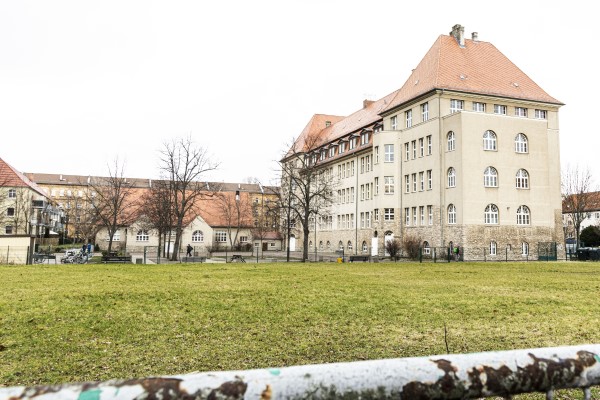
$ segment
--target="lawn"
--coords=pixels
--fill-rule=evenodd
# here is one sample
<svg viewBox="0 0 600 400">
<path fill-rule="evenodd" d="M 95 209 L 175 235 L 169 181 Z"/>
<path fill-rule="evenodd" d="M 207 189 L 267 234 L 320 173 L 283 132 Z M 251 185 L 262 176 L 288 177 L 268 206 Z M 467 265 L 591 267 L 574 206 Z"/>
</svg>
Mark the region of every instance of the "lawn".
<svg viewBox="0 0 600 400">
<path fill-rule="evenodd" d="M 600 343 L 600 264 L 571 262 L 533 263 L 458 263 L 446 264 L 390 263 L 320 264 L 280 263 L 276 264 L 114 265 L 66 265 L 0 266 L 0 386 L 44 384 L 220 370 L 229 370 L 441 354 L 456 353 Z"/>
</svg>

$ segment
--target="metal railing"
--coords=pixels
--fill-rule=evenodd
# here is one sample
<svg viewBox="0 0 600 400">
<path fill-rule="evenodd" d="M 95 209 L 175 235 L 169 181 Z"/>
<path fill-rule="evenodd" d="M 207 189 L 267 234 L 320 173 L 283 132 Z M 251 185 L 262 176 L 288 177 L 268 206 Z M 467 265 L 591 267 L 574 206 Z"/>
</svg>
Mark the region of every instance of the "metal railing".
<svg viewBox="0 0 600 400">
<path fill-rule="evenodd" d="M 591 399 L 590 387 L 600 385 L 600 344 L 576 346 L 423 357 L 298 366 L 282 368 L 219 372 L 90 383 L 47 386 L 0 388 L 0 400 L 38 399 L 97 400 L 162 399 L 235 400 L 366 399 L 417 399 L 422 400 L 445 399 L 470 399 L 494 396 L 510 397 L 515 394 L 537 392 L 546 393 L 546 398 L 552 399 L 555 389 L 581 388 L 585 399 Z"/>
</svg>

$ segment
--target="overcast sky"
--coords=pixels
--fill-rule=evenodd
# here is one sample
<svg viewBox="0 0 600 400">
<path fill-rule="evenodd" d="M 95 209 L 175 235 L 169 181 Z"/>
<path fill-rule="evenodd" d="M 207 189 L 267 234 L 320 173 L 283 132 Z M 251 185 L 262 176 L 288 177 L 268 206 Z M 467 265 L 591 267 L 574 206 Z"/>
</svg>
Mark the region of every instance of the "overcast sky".
<svg viewBox="0 0 600 400">
<path fill-rule="evenodd" d="M 158 152 L 168 140 L 189 135 L 221 164 L 219 169 L 205 178 L 216 181 L 241 182 L 251 176 L 269 184 L 276 175 L 274 162 L 316 113 L 348 115 L 362 107 L 362 99 L 379 99 L 400 87 L 440 34 L 448 34 L 454 24 L 464 25 L 467 39 L 475 30 L 482 41 L 491 42 L 549 94 L 566 104 L 560 111 L 561 163 L 592 168 L 596 181 L 600 180 L 600 137 L 598 125 L 589 113 L 596 114 L 596 54 L 600 37 L 596 11 L 588 8 L 593 2 L 536 1 L 466 2 L 439 1 L 409 2 L 394 0 L 236 0 L 226 1 L 130 0 L 0 0 L 0 156 L 20 171 L 104 176 L 116 156 L 124 162 L 127 177 L 158 177 Z"/>
</svg>

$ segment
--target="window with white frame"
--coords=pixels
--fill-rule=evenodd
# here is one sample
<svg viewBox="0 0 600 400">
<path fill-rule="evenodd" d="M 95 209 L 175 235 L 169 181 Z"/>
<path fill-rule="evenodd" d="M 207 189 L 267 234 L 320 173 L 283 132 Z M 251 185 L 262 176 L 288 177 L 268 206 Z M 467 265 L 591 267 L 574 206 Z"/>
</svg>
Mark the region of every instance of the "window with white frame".
<svg viewBox="0 0 600 400">
<path fill-rule="evenodd" d="M 494 151 L 497 150 L 497 139 L 496 135 L 493 131 L 489 130 L 486 130 L 483 136 L 483 146 L 484 150 L 490 151 Z"/>
<path fill-rule="evenodd" d="M 427 207 L 428 219 L 428 225 L 433 225 L 433 207 L 432 205 L 428 205 Z"/>
<path fill-rule="evenodd" d="M 538 119 L 547 119 L 547 111 L 545 110 L 535 109 L 535 118 Z"/>
<path fill-rule="evenodd" d="M 410 191 L 410 178 L 408 174 L 406 175 L 405 176 L 405 193 L 409 193 Z"/>
<path fill-rule="evenodd" d="M 498 207 L 494 204 L 490 204 L 486 206 L 484 213 L 484 223 L 487 224 L 498 224 L 499 216 Z"/>
<path fill-rule="evenodd" d="M 527 242 L 522 242 L 522 255 L 527 256 L 529 253 L 529 246 Z"/>
<path fill-rule="evenodd" d="M 473 111 L 478 112 L 485 112 L 486 108 L 486 104 L 481 102 L 473 102 Z"/>
<path fill-rule="evenodd" d="M 449 131 L 447 135 L 447 151 L 454 151 L 455 149 L 455 143 L 456 139 L 455 134 L 453 131 Z"/>
<path fill-rule="evenodd" d="M 419 138 L 419 156 L 422 157 L 424 156 L 424 138 Z"/>
<path fill-rule="evenodd" d="M 384 147 L 385 156 L 384 161 L 387 163 L 394 162 L 394 145 L 392 144 L 385 144 Z"/>
<path fill-rule="evenodd" d="M 364 185 L 360 185 L 361 198 L 360 199 L 362 202 L 365 198 L 365 189 Z"/>
<path fill-rule="evenodd" d="M 428 190 L 432 190 L 432 170 L 427 170 L 427 188 Z"/>
<path fill-rule="evenodd" d="M 517 212 L 517 225 L 529 225 L 530 223 L 530 211 L 528 207 L 524 205 L 522 205 L 518 207 Z"/>
<path fill-rule="evenodd" d="M 426 241 L 424 241 L 422 246 L 423 250 L 423 254 L 429 255 L 430 253 L 430 246 L 428 242 Z"/>
<path fill-rule="evenodd" d="M 450 102 L 450 111 L 451 113 L 455 113 L 460 111 L 464 109 L 464 104 L 463 100 L 451 99 Z"/>
<path fill-rule="evenodd" d="M 408 110 L 405 112 L 406 126 L 408 128 L 412 127 L 412 110 Z"/>
<path fill-rule="evenodd" d="M 368 143 L 369 141 L 369 133 L 367 132 L 362 132 L 360 138 L 361 136 L 361 145 L 364 145 Z"/>
<path fill-rule="evenodd" d="M 412 207 L 413 226 L 417 226 L 417 207 Z"/>
<path fill-rule="evenodd" d="M 343 154 L 345 150 L 345 142 L 341 142 L 340 144 L 339 142 L 338 149 L 338 154 Z"/>
<path fill-rule="evenodd" d="M 116 230 L 113 234 L 113 242 L 121 241 L 120 240 L 120 238 L 121 234 L 119 230 Z M 110 241 L 110 235 L 107 233 L 106 241 Z"/>
<path fill-rule="evenodd" d="M 392 116 L 390 119 L 390 124 L 391 130 L 396 130 L 397 128 L 397 116 Z"/>
<path fill-rule="evenodd" d="M 374 155 L 375 161 L 374 159 L 375 164 L 378 164 L 379 162 L 379 146 L 375 146 L 374 151 Z"/>
<path fill-rule="evenodd" d="M 489 248 L 490 255 L 497 255 L 497 243 L 495 241 L 491 241 L 490 244 L 490 250 Z"/>
<path fill-rule="evenodd" d="M 529 176 L 528 172 L 524 169 L 520 169 L 517 171 L 516 178 L 516 188 L 519 189 L 529 189 Z"/>
<path fill-rule="evenodd" d="M 367 212 L 365 213 L 366 215 L 366 227 L 369 228 L 371 227 L 371 216 L 372 212 Z"/>
<path fill-rule="evenodd" d="M 427 155 L 432 155 L 432 135 L 428 135 L 426 138 L 427 142 Z"/>
<path fill-rule="evenodd" d="M 407 207 L 404 208 L 405 218 L 405 224 L 406 226 L 410 226 L 410 209 Z"/>
<path fill-rule="evenodd" d="M 494 113 L 498 115 L 507 115 L 507 106 L 505 105 L 494 104 Z"/>
<path fill-rule="evenodd" d="M 498 175 L 497 170 L 493 167 L 490 166 L 485 169 L 484 174 L 484 186 L 487 187 L 497 187 L 498 185 Z"/>
<path fill-rule="evenodd" d="M 520 117 L 527 117 L 527 108 L 521 107 L 515 107 L 515 116 Z"/>
<path fill-rule="evenodd" d="M 330 147 L 329 152 L 329 157 L 331 158 L 335 156 L 335 147 L 331 146 L 333 147 Z"/>
<path fill-rule="evenodd" d="M 447 172 L 447 178 L 448 186 L 449 188 L 456 187 L 456 172 L 454 168 L 452 167 L 450 167 Z"/>
<path fill-rule="evenodd" d="M 417 190 L 417 175 L 418 174 L 414 173 L 411 175 L 412 179 L 413 192 L 416 192 Z"/>
<path fill-rule="evenodd" d="M 379 209 L 374 209 L 374 221 L 378 222 L 379 220 Z"/>
<path fill-rule="evenodd" d="M 374 195 L 378 195 L 379 193 L 379 177 L 375 177 L 374 180 Z"/>
<path fill-rule="evenodd" d="M 361 174 L 364 173 L 365 167 L 365 158 L 363 157 L 361 157 L 361 163 L 360 172 Z"/>
<path fill-rule="evenodd" d="M 424 191 L 425 189 L 425 185 L 424 172 L 419 172 L 419 189 L 420 191 Z"/>
<path fill-rule="evenodd" d="M 420 206 L 419 209 L 420 225 L 425 225 L 425 208 L 424 206 Z"/>
<path fill-rule="evenodd" d="M 385 221 L 389 221 L 394 220 L 394 209 L 392 208 L 384 208 L 384 219 Z"/>
<path fill-rule="evenodd" d="M 520 133 L 516 135 L 515 140 L 515 151 L 518 153 L 528 153 L 528 140 L 527 136 L 522 133 Z"/>
<path fill-rule="evenodd" d="M 198 243 L 204 241 L 204 236 L 202 231 L 200 230 L 195 230 L 192 234 L 192 242 Z"/>
<path fill-rule="evenodd" d="M 139 230 L 136 235 L 136 241 L 141 242 L 145 242 L 149 241 L 149 236 L 147 231 L 145 230 Z"/>
<path fill-rule="evenodd" d="M 429 104 L 427 103 L 423 103 L 422 105 L 421 103 L 421 108 L 422 122 L 424 122 L 428 120 L 429 118 Z"/>
<path fill-rule="evenodd" d="M 392 176 L 385 176 L 384 179 L 384 194 L 394 194 L 394 177 Z"/>
<path fill-rule="evenodd" d="M 16 198 L 16 189 L 9 189 L 8 192 L 8 198 Z"/>
<path fill-rule="evenodd" d="M 355 148 L 356 147 L 356 143 L 357 141 L 356 137 L 352 137 L 351 139 L 350 137 L 349 144 L 349 150 L 351 150 Z"/>
<path fill-rule="evenodd" d="M 405 161 L 408 161 L 410 159 L 410 155 L 409 144 L 407 141 L 405 144 Z"/>
<path fill-rule="evenodd" d="M 457 217 L 457 213 L 455 205 L 451 204 L 448 207 L 447 211 L 448 219 L 448 224 L 456 224 Z"/>
<path fill-rule="evenodd" d="M 410 143 L 412 143 L 412 158 L 415 159 L 417 158 L 417 145 L 416 140 L 414 140 Z"/>
<path fill-rule="evenodd" d="M 362 251 L 363 253 L 367 253 L 368 252 L 368 248 L 367 243 L 368 242 L 364 241 L 362 243 Z"/>
<path fill-rule="evenodd" d="M 226 231 L 218 230 L 215 233 L 215 238 L 216 242 L 223 243 L 225 243 L 227 240 L 227 233 Z"/>
</svg>

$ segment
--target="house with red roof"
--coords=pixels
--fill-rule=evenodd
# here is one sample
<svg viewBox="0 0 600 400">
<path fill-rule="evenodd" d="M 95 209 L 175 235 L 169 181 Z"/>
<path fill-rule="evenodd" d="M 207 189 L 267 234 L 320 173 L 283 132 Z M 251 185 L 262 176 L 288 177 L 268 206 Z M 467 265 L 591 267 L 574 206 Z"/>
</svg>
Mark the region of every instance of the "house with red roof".
<svg viewBox="0 0 600 400">
<path fill-rule="evenodd" d="M 510 253 L 512 259 L 533 257 L 539 245 L 550 244 L 560 252 L 564 237 L 561 220 L 559 137 L 559 110 L 563 103 L 546 92 L 491 43 L 481 40 L 476 32 L 466 39 L 463 26 L 455 25 L 449 34 L 439 36 L 399 89 L 377 100 L 365 100 L 357 111 L 345 117 L 315 114 L 282 161 L 286 163 L 301 154 L 310 157 L 314 165 L 333 177 L 332 190 L 334 197 L 328 214 L 309 221 L 308 253 L 343 249 L 347 254 L 386 255 L 385 244 L 391 240 L 418 239 L 426 256 L 443 255 L 449 249 L 460 245 L 465 259 L 500 259 Z M 296 222 L 296 229 L 292 234 L 297 246 L 303 246 L 302 227 Z"/>
</svg>

